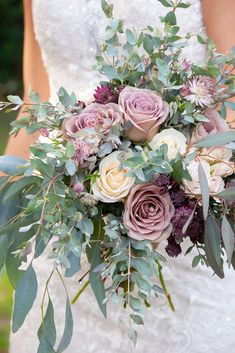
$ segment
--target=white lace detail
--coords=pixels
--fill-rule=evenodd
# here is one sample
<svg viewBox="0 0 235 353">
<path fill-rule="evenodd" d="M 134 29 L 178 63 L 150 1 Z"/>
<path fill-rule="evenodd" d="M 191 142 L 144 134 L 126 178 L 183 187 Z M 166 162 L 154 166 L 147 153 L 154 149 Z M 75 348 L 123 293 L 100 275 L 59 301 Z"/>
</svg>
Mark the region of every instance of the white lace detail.
<svg viewBox="0 0 235 353">
<path fill-rule="evenodd" d="M 35 33 L 41 47 L 42 55 L 49 78 L 52 98 L 55 98 L 57 90 L 61 85 L 65 87 L 70 91 L 74 91 L 79 95 L 80 99 L 86 99 L 91 96 L 100 78 L 98 74 L 92 69 L 95 55 L 99 53 L 99 46 L 103 36 L 107 21 L 101 9 L 100 0 L 33 0 L 33 10 Z M 160 26 L 159 16 L 165 14 L 165 8 L 156 0 L 113 0 L 116 18 L 123 18 L 128 26 L 134 26 L 140 29 L 145 28 L 147 25 Z M 192 4 L 189 10 L 178 9 L 177 13 L 182 33 L 190 32 L 197 33 L 203 25 L 199 0 L 191 0 Z M 203 59 L 204 55 L 203 49 L 197 42 L 192 40 L 187 48 L 187 57 L 193 61 L 199 61 Z"/>
<path fill-rule="evenodd" d="M 165 270 L 165 275 L 168 289 L 174 301 L 176 312 L 171 312 L 164 298 L 153 299 L 152 309 L 147 309 L 144 328 L 139 329 L 139 336 L 137 348 L 133 348 L 127 337 L 127 326 L 121 309 L 113 304 L 109 305 L 109 319 L 106 321 L 99 312 L 94 297 L 89 288 L 80 298 L 73 308 L 75 325 L 72 343 L 66 353 L 216 353 L 233 353 L 235 344 L 235 303 L 234 299 L 235 287 L 235 275 L 233 271 L 228 272 L 224 281 L 212 276 L 212 272 L 204 267 L 198 267 L 192 271 L 191 264 L 194 253 L 184 257 L 183 255 L 176 259 L 170 259 Z M 41 47 L 43 59 L 49 76 L 52 100 L 60 86 L 64 86 L 68 91 L 75 91 L 81 99 L 89 98 L 100 78 L 92 69 L 94 55 L 99 52 L 99 44 L 106 24 L 106 20 L 100 8 L 100 0 L 33 0 L 33 13 L 36 36 Z M 39 280 L 39 295 L 33 309 L 21 330 L 11 338 L 11 353 L 36 353 L 37 341 L 36 331 L 40 323 L 40 303 L 48 270 L 48 263 L 42 259 L 35 264 Z M 142 28 L 147 25 L 159 25 L 158 16 L 165 14 L 164 9 L 157 0 L 111 0 L 115 8 L 115 16 L 125 19 L 129 27 L 133 25 L 138 28 Z M 192 5 L 189 9 L 177 11 L 182 32 L 198 32 L 203 25 L 201 11 L 200 0 L 191 0 Z M 56 307 L 56 318 L 59 338 L 63 330 L 65 300 L 64 291 L 59 279 L 56 275 L 51 282 L 51 295 Z M 204 57 L 204 50 L 193 40 L 187 48 L 186 56 L 193 61 L 202 61 Z M 79 286 L 75 278 L 67 281 L 71 298 L 77 291 Z"/>
</svg>

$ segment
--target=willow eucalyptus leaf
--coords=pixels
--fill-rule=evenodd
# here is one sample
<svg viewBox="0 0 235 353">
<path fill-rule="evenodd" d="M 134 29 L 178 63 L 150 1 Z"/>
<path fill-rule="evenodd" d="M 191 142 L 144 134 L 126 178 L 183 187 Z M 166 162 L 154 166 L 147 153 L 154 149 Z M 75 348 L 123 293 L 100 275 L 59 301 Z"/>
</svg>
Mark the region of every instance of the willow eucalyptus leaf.
<svg viewBox="0 0 235 353">
<path fill-rule="evenodd" d="M 217 222 L 214 217 L 215 216 L 209 215 L 206 221 L 204 240 L 205 242 L 205 250 L 207 259 L 209 264 L 217 275 L 221 278 L 223 278 L 224 274 L 222 265 L 221 252 L 221 246 L 220 248 L 221 241 L 221 237 L 220 228 Z"/>
<path fill-rule="evenodd" d="M 65 325 L 63 335 L 58 347 L 57 352 L 57 353 L 61 353 L 66 350 L 66 349 L 69 345 L 71 341 L 73 333 L 73 318 L 70 303 L 68 298 L 67 297 L 66 306 L 65 321 Z"/>
<path fill-rule="evenodd" d="M 54 311 L 53 304 L 50 298 L 49 299 L 49 300 L 45 316 L 41 325 L 38 331 L 38 335 L 40 343 L 39 350 L 38 348 L 38 353 L 48 353 L 45 349 L 47 346 L 51 347 L 53 353 L 53 348 L 56 342 L 56 329 L 54 317 Z"/>
<path fill-rule="evenodd" d="M 222 237 L 226 252 L 227 256 L 228 263 L 229 267 L 231 266 L 232 254 L 233 256 L 235 241 L 235 236 L 231 226 L 225 215 L 224 214 L 222 221 L 222 228 L 221 226 L 222 233 Z"/>
<path fill-rule="evenodd" d="M 201 163 L 199 163 L 198 170 L 200 186 L 202 196 L 203 214 L 205 220 L 207 219 L 209 206 L 209 187 L 207 177 L 203 167 Z"/>
<path fill-rule="evenodd" d="M 32 265 L 30 265 L 24 274 L 21 280 L 16 289 L 14 299 L 15 297 L 14 303 L 13 318 L 12 327 L 13 333 L 17 332 L 24 322 L 26 317 L 31 309 L 36 298 L 38 286 L 36 275 Z"/>
<path fill-rule="evenodd" d="M 234 201 L 235 199 L 235 187 L 230 187 L 226 189 L 218 194 L 216 195 L 222 198 L 230 201 Z"/>
<path fill-rule="evenodd" d="M 211 135 L 204 138 L 197 142 L 197 146 L 205 148 L 210 147 L 222 146 L 235 141 L 235 131 L 231 131 L 222 132 Z"/>
</svg>

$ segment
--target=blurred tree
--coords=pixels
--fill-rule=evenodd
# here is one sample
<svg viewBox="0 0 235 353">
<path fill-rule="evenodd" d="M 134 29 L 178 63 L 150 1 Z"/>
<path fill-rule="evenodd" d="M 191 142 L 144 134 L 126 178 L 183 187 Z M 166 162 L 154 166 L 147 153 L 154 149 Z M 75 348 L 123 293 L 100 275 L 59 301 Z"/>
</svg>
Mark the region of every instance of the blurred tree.
<svg viewBox="0 0 235 353">
<path fill-rule="evenodd" d="M 23 19 L 22 0 L 0 0 L 0 11 L 1 15 L 0 34 L 0 96 L 2 97 L 9 93 L 15 93 L 21 91 L 22 83 L 22 53 L 23 31 Z"/>
<path fill-rule="evenodd" d="M 8 94 L 14 94 L 21 95 L 22 89 L 22 57 L 23 35 L 23 11 L 22 0 L 0 0 L 0 12 L 1 16 L 0 25 L 0 100 L 5 100 Z M 16 114 L 12 113 L 7 116 L 2 113 L 0 115 L 0 154 L 3 153 L 7 139 L 10 126 L 10 121 L 15 118 Z"/>
</svg>

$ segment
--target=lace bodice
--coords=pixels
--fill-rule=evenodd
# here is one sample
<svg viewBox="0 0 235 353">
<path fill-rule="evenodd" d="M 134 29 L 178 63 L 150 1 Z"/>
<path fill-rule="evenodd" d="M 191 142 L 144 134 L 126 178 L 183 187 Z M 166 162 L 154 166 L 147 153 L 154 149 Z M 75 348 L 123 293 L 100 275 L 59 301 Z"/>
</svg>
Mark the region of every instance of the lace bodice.
<svg viewBox="0 0 235 353">
<path fill-rule="evenodd" d="M 52 97 L 54 98 L 57 90 L 61 85 L 70 91 L 74 91 L 78 94 L 80 99 L 88 100 L 99 80 L 99 75 L 91 68 L 95 62 L 94 57 L 99 51 L 99 46 L 102 40 L 107 22 L 106 18 L 101 8 L 101 0 L 33 0 L 33 15 L 36 38 L 39 42 L 41 48 L 43 60 L 48 73 Z M 114 14 L 116 18 L 123 18 L 128 27 L 134 26 L 139 29 L 144 29 L 147 25 L 156 26 L 160 26 L 159 16 L 164 15 L 167 10 L 156 0 L 112 0 L 114 7 Z M 191 0 L 192 6 L 187 9 L 178 9 L 176 14 L 181 28 L 181 33 L 191 32 L 196 33 L 202 28 L 203 24 L 201 12 L 201 5 L 199 0 Z M 194 61 L 202 60 L 204 56 L 202 47 L 198 44 L 196 40 L 192 40 L 187 48 L 187 57 Z"/>
<path fill-rule="evenodd" d="M 235 345 L 235 303 L 234 299 L 235 287 L 235 274 L 231 271 L 226 274 L 226 278 L 222 280 L 212 276 L 212 271 L 203 267 L 199 267 L 193 270 L 191 264 L 194 253 L 186 256 L 181 255 L 178 259 L 170 259 L 165 269 L 165 276 L 168 289 L 173 299 L 176 310 L 174 314 L 170 312 L 164 298 L 153 299 L 152 308 L 147 310 L 145 327 L 140 330 L 138 345 L 134 350 L 127 337 L 127 329 L 122 319 L 122 312 L 113 303 L 109 308 L 109 318 L 106 322 L 99 312 L 93 295 L 89 289 L 79 299 L 73 310 L 75 325 L 73 341 L 66 353 L 220 353 L 233 353 Z M 49 76 L 52 101 L 61 85 L 69 91 L 74 91 L 81 99 L 88 100 L 99 80 L 99 76 L 92 70 L 93 58 L 98 52 L 106 21 L 100 6 L 100 0 L 32 0 L 33 8 L 33 18 L 36 36 L 41 48 L 43 60 Z M 11 353 L 36 353 L 37 345 L 37 337 L 35 333 L 40 322 L 40 303 L 46 279 L 49 272 L 48 267 L 48 262 L 41 259 L 35 263 L 39 281 L 39 295 L 33 309 L 21 330 L 11 338 Z M 148 25 L 159 25 L 158 17 L 164 14 L 165 10 L 157 0 L 113 0 L 115 11 L 115 16 L 125 19 L 128 25 L 142 28 Z M 192 6 L 186 10 L 177 10 L 181 32 L 198 32 L 203 25 L 200 0 L 190 0 Z M 51 283 L 51 295 L 55 304 L 58 337 L 61 337 L 64 325 L 64 290 L 59 280 L 56 276 Z M 205 52 L 197 42 L 191 41 L 185 54 L 191 61 L 203 61 Z M 70 279 L 67 284 L 71 297 L 78 291 L 77 279 Z"/>
</svg>

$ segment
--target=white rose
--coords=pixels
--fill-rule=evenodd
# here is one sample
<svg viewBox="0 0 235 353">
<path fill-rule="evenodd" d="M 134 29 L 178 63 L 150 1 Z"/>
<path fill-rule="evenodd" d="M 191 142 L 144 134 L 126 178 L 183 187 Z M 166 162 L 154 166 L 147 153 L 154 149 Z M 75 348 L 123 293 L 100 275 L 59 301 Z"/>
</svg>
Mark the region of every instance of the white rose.
<svg viewBox="0 0 235 353">
<path fill-rule="evenodd" d="M 215 161 L 229 161 L 232 157 L 232 151 L 229 149 L 225 147 L 220 147 L 216 148 L 203 148 L 200 154 L 200 158 L 205 160 L 209 163 L 213 163 Z"/>
<path fill-rule="evenodd" d="M 211 167 L 212 176 L 215 176 L 226 177 L 233 174 L 235 171 L 235 166 L 233 162 L 225 161 L 223 162 L 221 162 L 213 164 Z"/>
<path fill-rule="evenodd" d="M 166 129 L 155 135 L 151 142 L 149 144 L 152 149 L 155 150 L 164 144 L 168 145 L 168 153 L 167 153 L 169 160 L 170 160 L 174 159 L 177 155 L 179 153 L 182 155 L 186 150 L 186 144 L 187 140 L 185 136 L 180 132 L 172 128 L 168 129 Z"/>
<path fill-rule="evenodd" d="M 212 176 L 211 179 L 210 192 L 213 193 L 217 194 L 218 193 L 224 190 L 225 184 L 223 179 L 219 176 Z"/>
<path fill-rule="evenodd" d="M 133 185 L 135 181 L 134 177 L 129 177 L 125 175 L 129 170 L 119 169 L 120 165 L 118 158 L 124 152 L 116 151 L 110 154 L 103 159 L 100 163 L 99 168 L 99 177 L 96 181 L 92 186 L 92 190 L 94 195 L 96 199 L 106 203 L 114 203 L 119 201 L 123 201 L 128 194 L 130 189 Z"/>
<path fill-rule="evenodd" d="M 184 187 L 186 193 L 195 194 L 201 194 L 201 190 L 200 186 L 199 175 L 198 171 L 199 163 L 201 163 L 207 178 L 209 187 L 209 189 L 211 185 L 210 166 L 206 161 L 201 160 L 200 162 L 198 161 L 192 161 L 187 168 L 190 175 L 192 179 L 192 181 L 190 181 L 183 179 L 183 183 Z"/>
</svg>

